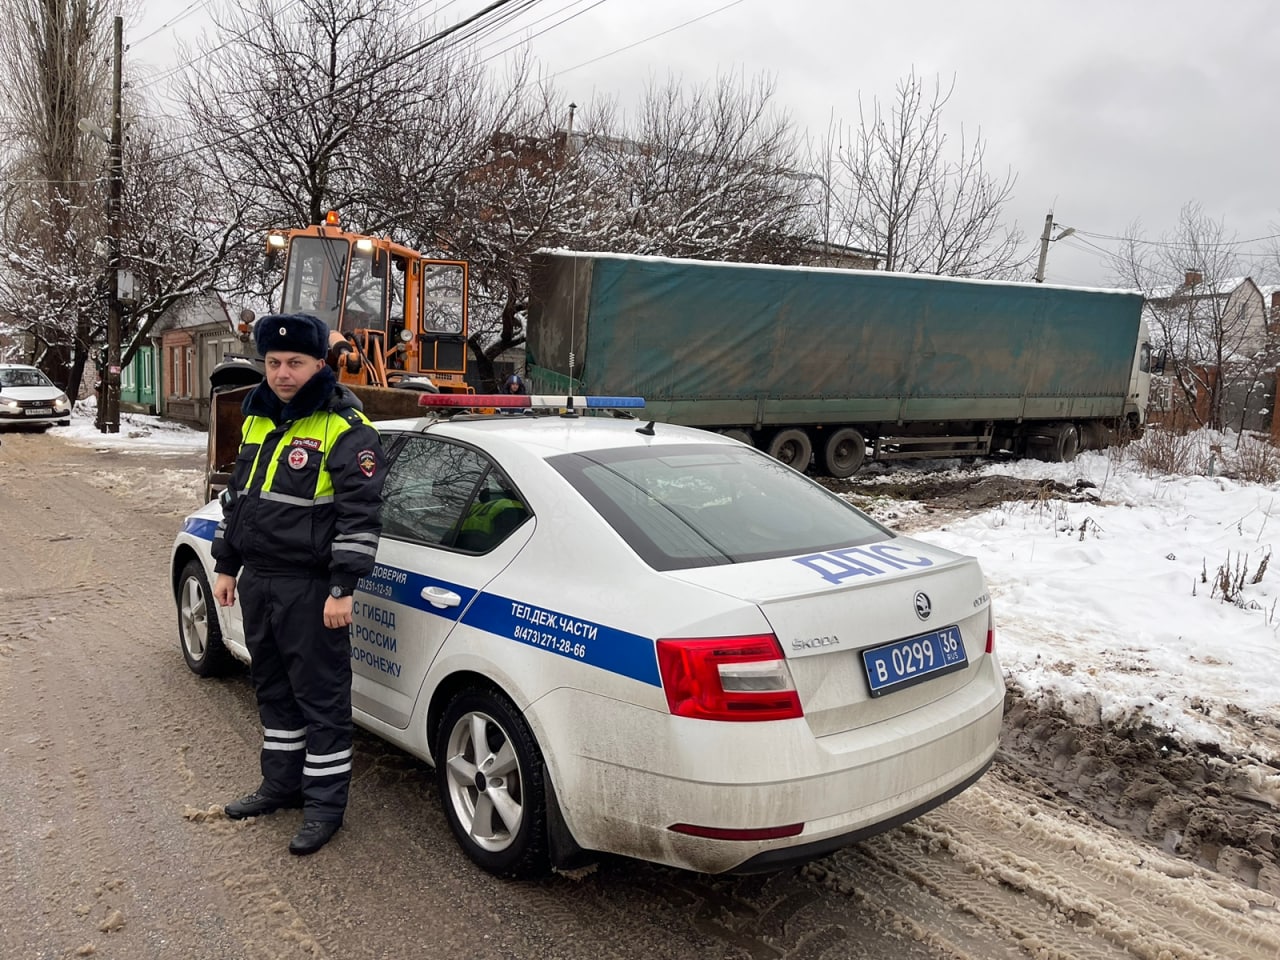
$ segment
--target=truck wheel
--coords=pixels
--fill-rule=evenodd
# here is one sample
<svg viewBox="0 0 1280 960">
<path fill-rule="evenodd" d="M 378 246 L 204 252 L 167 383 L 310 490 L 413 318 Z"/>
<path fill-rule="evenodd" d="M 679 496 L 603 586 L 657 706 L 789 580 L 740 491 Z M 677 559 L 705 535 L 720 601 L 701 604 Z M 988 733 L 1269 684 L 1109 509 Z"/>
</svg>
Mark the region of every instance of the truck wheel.
<svg viewBox="0 0 1280 960">
<path fill-rule="evenodd" d="M 458 694 L 444 711 L 434 754 L 439 793 L 449 825 L 463 851 L 480 867 L 500 877 L 519 878 L 543 875 L 549 871 L 546 793 L 544 783 L 544 762 L 534 737 L 513 702 L 496 691 L 473 687 Z"/>
<path fill-rule="evenodd" d="M 728 438 L 733 439 L 750 446 L 754 447 L 754 443 L 750 431 L 740 428 L 733 428 L 722 431 L 722 435 Z"/>
<path fill-rule="evenodd" d="M 203 569 L 197 560 L 191 558 L 183 569 L 176 591 L 180 644 L 185 661 L 192 672 L 202 677 L 216 676 L 225 672 L 232 663 L 232 658 L 223 643 L 215 603 Z"/>
<path fill-rule="evenodd" d="M 779 432 L 770 443 L 766 452 L 774 458 L 800 472 L 804 472 L 808 468 L 812 455 L 812 445 L 805 431 L 795 428 L 789 428 Z"/>
<path fill-rule="evenodd" d="M 1059 426 L 1053 449 L 1053 461 L 1058 462 L 1072 462 L 1079 451 L 1079 433 L 1074 424 L 1067 423 Z"/>
<path fill-rule="evenodd" d="M 827 440 L 824 450 L 824 466 L 830 476 L 841 479 L 849 477 L 858 471 L 864 463 L 866 451 L 865 440 L 858 430 L 851 428 L 842 428 L 835 431 Z"/>
</svg>

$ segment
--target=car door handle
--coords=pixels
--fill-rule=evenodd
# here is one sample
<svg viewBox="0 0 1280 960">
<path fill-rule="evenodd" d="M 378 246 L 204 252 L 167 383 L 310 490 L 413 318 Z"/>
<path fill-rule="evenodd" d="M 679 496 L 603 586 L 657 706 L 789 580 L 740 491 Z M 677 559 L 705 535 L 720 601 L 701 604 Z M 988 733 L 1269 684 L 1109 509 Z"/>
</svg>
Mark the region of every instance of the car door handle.
<svg viewBox="0 0 1280 960">
<path fill-rule="evenodd" d="M 421 597 L 434 606 L 441 608 L 458 606 L 461 602 L 461 597 L 456 593 L 440 587 L 424 587 L 421 591 Z"/>
</svg>

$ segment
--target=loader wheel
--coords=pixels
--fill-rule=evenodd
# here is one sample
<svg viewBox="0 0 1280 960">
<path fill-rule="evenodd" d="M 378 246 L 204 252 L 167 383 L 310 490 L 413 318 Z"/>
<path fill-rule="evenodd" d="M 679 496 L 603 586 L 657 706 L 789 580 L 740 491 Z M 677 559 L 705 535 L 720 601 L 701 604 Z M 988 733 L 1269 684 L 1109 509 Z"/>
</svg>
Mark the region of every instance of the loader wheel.
<svg viewBox="0 0 1280 960">
<path fill-rule="evenodd" d="M 854 428 L 841 428 L 832 433 L 825 444 L 823 461 L 826 470 L 831 477 L 839 479 L 847 478 L 857 472 L 864 463 L 866 451 L 865 438 Z"/>
<path fill-rule="evenodd" d="M 807 434 L 802 429 L 790 428 L 781 431 L 772 439 L 766 452 L 774 458 L 800 472 L 804 472 L 809 466 L 812 456 L 812 444 Z"/>
</svg>

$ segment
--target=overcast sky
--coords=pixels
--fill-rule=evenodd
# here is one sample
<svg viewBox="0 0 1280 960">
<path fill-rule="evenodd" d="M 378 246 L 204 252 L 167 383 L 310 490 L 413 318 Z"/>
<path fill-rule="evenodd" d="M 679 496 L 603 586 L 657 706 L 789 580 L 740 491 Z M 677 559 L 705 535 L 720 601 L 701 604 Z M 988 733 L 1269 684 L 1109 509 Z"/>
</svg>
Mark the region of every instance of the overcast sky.
<svg viewBox="0 0 1280 960">
<path fill-rule="evenodd" d="M 541 68 L 568 97 L 584 105 L 596 94 L 618 95 L 624 106 L 633 102 L 647 80 L 674 74 L 696 83 L 729 71 L 773 74 L 780 105 L 818 136 L 833 118 L 856 122 L 859 98 L 889 100 L 898 81 L 912 70 L 956 84 L 943 118 L 954 133 L 982 130 L 989 170 L 1013 169 L 1018 178 L 1009 216 L 1034 243 L 1051 208 L 1058 223 L 1080 233 L 1051 244 L 1046 275 L 1049 282 L 1101 285 L 1110 277 L 1102 249 L 1139 220 L 1151 240 L 1172 229 L 1183 204 L 1194 199 L 1241 241 L 1280 233 L 1280 192 L 1275 187 L 1280 138 L 1272 101 L 1280 68 L 1280 7 L 1266 0 L 1232 0 L 1219 4 L 1181 0 L 912 0 L 876 4 L 841 0 L 544 0 L 522 23 L 563 11 L 524 31 L 526 36 L 577 13 L 576 17 L 528 41 Z M 165 67 L 173 64 L 175 41 L 192 41 L 209 27 L 208 9 L 228 0 L 143 0 L 141 18 L 126 28 L 130 59 Z M 439 22 L 449 23 L 485 7 L 489 0 L 406 0 L 405 7 L 438 12 Z M 1266 276 L 1271 240 L 1246 245 L 1245 272 Z M 665 35 L 622 49 L 668 29 Z"/>
</svg>

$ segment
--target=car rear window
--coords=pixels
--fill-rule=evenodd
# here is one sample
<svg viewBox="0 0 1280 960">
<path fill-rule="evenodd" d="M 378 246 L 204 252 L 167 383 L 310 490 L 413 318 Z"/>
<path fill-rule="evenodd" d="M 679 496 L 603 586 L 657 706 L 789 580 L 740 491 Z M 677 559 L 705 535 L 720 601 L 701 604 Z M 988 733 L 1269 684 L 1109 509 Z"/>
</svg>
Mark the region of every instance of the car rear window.
<svg viewBox="0 0 1280 960">
<path fill-rule="evenodd" d="M 750 448 L 712 444 L 589 451 L 552 457 L 549 462 L 626 541 L 645 562 L 659 571 L 754 561 L 888 540 L 892 534 L 848 503 L 775 460 Z"/>
</svg>

